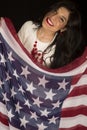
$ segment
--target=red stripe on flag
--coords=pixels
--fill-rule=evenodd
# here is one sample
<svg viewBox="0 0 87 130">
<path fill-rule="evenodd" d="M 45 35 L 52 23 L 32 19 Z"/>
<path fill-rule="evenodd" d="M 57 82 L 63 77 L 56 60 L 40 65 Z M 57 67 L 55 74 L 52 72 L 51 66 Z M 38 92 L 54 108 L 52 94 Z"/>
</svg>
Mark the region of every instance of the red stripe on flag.
<svg viewBox="0 0 87 130">
<path fill-rule="evenodd" d="M 60 116 L 65 117 L 71 117 L 81 114 L 87 116 L 87 106 L 81 105 L 82 106 L 72 107 L 64 109 L 62 109 L 62 115 Z"/>
<path fill-rule="evenodd" d="M 85 127 L 81 125 L 76 125 L 78 126 L 67 128 L 61 128 L 58 130 L 87 130 L 87 127 Z"/>
<path fill-rule="evenodd" d="M 70 93 L 67 98 L 70 97 L 72 97 L 81 95 L 85 94 L 83 95 L 87 95 L 87 85 L 83 85 L 81 86 L 75 87 Z"/>
<path fill-rule="evenodd" d="M 8 117 L 0 112 L 0 123 L 1 121 L 4 125 L 9 126 L 8 121 Z"/>
</svg>

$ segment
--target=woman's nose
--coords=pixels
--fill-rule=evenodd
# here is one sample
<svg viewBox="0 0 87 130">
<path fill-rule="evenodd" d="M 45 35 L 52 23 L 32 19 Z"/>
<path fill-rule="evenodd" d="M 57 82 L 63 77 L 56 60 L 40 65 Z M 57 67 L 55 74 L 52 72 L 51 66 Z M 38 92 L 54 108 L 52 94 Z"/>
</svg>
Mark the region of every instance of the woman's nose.
<svg viewBox="0 0 87 130">
<path fill-rule="evenodd" d="M 53 15 L 52 18 L 53 21 L 58 21 L 58 16 L 57 15 Z"/>
</svg>

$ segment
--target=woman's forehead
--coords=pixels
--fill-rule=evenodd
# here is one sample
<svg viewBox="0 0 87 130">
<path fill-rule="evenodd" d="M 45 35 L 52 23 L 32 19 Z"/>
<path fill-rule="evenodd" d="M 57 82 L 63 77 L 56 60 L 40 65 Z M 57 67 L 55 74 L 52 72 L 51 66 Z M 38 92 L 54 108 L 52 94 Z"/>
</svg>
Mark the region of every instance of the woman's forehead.
<svg viewBox="0 0 87 130">
<path fill-rule="evenodd" d="M 63 7 L 61 7 L 57 9 L 57 13 L 67 18 L 69 17 L 70 12 L 67 8 Z"/>
</svg>

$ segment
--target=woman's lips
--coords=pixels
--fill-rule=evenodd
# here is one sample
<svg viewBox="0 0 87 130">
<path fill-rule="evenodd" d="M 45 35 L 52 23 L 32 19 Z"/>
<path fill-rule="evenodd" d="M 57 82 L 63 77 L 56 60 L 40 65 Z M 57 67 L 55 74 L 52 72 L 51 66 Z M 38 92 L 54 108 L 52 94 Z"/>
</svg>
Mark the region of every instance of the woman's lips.
<svg viewBox="0 0 87 130">
<path fill-rule="evenodd" d="M 46 22 L 51 26 L 53 26 L 53 25 L 52 21 L 48 18 L 46 18 Z"/>
</svg>

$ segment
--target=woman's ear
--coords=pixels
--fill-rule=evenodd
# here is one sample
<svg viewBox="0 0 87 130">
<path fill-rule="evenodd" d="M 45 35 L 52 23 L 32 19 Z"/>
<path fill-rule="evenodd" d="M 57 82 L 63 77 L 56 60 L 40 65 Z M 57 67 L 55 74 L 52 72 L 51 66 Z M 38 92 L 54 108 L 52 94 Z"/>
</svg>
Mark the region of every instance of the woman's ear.
<svg viewBox="0 0 87 130">
<path fill-rule="evenodd" d="M 63 32 L 67 30 L 67 28 L 64 28 L 59 31 L 62 32 Z"/>
</svg>

